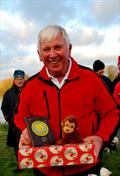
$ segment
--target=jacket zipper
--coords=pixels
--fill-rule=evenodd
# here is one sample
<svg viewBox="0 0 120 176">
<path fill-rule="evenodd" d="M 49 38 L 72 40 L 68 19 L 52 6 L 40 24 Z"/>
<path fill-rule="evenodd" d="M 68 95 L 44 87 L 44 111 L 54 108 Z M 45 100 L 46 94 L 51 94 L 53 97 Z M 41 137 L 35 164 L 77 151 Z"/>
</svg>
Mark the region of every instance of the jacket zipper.
<svg viewBox="0 0 120 176">
<path fill-rule="evenodd" d="M 60 90 L 58 88 L 58 105 L 59 117 L 59 123 L 60 135 L 60 139 L 62 139 L 62 135 L 61 122 L 61 113 L 60 100 Z"/>
<path fill-rule="evenodd" d="M 61 122 L 61 113 L 60 100 L 60 91 L 58 88 L 58 109 L 59 119 L 59 123 L 60 135 L 60 139 L 62 139 L 62 135 Z M 46 104 L 47 111 L 48 117 L 49 120 L 50 118 L 50 112 L 48 100 L 47 94 L 45 90 L 43 91 L 45 92 L 43 92 Z"/>
<path fill-rule="evenodd" d="M 50 112 L 48 100 L 47 94 L 45 90 L 44 89 L 44 94 L 46 105 L 48 117 L 49 121 L 50 119 Z"/>
<path fill-rule="evenodd" d="M 95 132 L 94 128 L 94 124 L 92 122 L 92 134 L 93 136 Z"/>
</svg>

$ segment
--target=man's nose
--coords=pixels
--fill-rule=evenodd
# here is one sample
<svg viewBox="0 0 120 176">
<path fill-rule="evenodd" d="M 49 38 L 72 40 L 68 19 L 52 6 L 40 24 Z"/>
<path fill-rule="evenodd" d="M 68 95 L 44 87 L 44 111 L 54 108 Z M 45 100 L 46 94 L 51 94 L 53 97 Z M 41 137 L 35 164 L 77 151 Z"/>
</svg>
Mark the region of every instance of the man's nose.
<svg viewBox="0 0 120 176">
<path fill-rule="evenodd" d="M 55 49 L 51 49 L 50 52 L 50 57 L 56 57 L 56 53 Z"/>
</svg>

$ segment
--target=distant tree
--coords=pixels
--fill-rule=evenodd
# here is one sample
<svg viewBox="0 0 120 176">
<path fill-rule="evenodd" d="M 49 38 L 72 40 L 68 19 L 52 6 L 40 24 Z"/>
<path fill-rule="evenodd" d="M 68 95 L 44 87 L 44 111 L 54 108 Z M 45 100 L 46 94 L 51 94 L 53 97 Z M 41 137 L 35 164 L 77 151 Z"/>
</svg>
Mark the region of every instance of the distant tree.
<svg viewBox="0 0 120 176">
<path fill-rule="evenodd" d="M 13 82 L 13 78 L 9 78 L 5 79 L 1 81 L 0 82 L 0 96 L 1 98 L 6 91 L 7 90 L 11 87 Z"/>
</svg>

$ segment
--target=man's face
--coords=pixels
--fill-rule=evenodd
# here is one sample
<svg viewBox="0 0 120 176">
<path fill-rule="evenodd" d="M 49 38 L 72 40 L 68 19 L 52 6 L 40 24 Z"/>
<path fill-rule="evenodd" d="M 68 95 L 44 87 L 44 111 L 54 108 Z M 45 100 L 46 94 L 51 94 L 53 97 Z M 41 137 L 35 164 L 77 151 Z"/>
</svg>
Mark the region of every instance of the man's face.
<svg viewBox="0 0 120 176">
<path fill-rule="evenodd" d="M 14 84 L 18 86 L 20 88 L 22 88 L 24 86 L 25 80 L 24 78 L 15 78 L 14 80 Z"/>
<path fill-rule="evenodd" d="M 99 76 L 102 76 L 104 73 L 104 69 L 102 69 L 96 72 Z"/>
<path fill-rule="evenodd" d="M 50 41 L 47 40 L 43 40 L 40 44 L 40 50 L 38 52 L 40 59 L 44 64 L 47 68 L 50 74 L 54 76 L 55 77 L 60 77 L 64 76 L 67 70 L 68 66 L 68 57 L 69 57 L 71 52 L 71 48 L 68 48 L 61 34 L 58 34 L 55 38 Z"/>
</svg>

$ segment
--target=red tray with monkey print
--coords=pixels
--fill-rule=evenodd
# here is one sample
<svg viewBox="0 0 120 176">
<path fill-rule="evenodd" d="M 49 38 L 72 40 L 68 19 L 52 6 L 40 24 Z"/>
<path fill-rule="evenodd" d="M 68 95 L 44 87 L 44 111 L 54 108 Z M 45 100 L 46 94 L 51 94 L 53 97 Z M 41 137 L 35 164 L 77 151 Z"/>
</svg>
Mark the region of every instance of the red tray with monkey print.
<svg viewBox="0 0 120 176">
<path fill-rule="evenodd" d="M 71 165 L 90 164 L 96 162 L 96 158 L 94 146 L 92 143 L 81 143 L 79 144 L 75 144 L 57 145 L 52 145 L 48 146 L 36 147 L 25 146 L 21 149 L 18 152 L 18 159 L 19 167 L 20 169 L 27 168 L 34 168 L 47 167 Z"/>
</svg>

